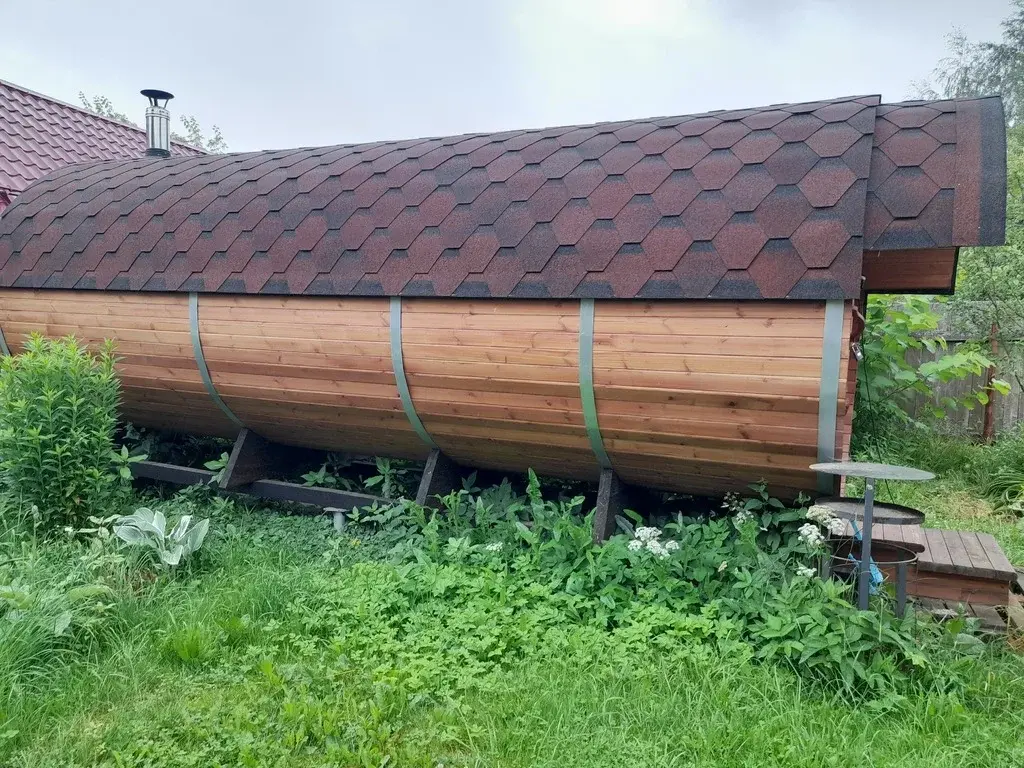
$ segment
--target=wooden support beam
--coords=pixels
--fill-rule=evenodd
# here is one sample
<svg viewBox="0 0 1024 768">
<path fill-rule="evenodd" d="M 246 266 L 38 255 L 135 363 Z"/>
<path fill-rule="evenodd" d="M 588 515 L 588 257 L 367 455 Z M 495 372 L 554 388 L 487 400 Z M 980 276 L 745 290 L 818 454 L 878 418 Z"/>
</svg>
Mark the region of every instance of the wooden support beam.
<svg viewBox="0 0 1024 768">
<path fill-rule="evenodd" d="M 331 507 L 344 510 L 369 505 L 383 500 L 379 497 L 336 489 L 304 486 L 305 485 L 272 480 L 260 479 L 248 484 L 232 487 L 232 491 L 270 500 L 283 501 L 322 508 Z M 144 461 L 131 464 L 133 476 L 181 485 L 210 484 L 215 473 L 211 471 L 156 462 Z"/>
<path fill-rule="evenodd" d="M 300 484 L 270 480 L 259 480 L 236 490 L 264 499 L 309 505 L 322 508 L 329 507 L 344 510 L 371 505 L 376 502 L 382 501 L 381 497 L 336 489 L 305 486 Z"/>
<path fill-rule="evenodd" d="M 269 441 L 246 428 L 242 428 L 237 437 L 228 462 L 219 482 L 220 488 L 226 490 L 237 489 L 241 487 L 266 478 L 274 473 L 289 474 L 312 457 L 312 451 L 306 449 L 283 445 Z"/>
<path fill-rule="evenodd" d="M 461 487 L 461 473 L 457 464 L 435 448 L 431 450 L 428 456 L 417 492 L 415 500 L 416 504 L 427 507 L 436 507 L 436 497 L 445 495 Z"/>
<path fill-rule="evenodd" d="M 215 474 L 213 471 L 151 461 L 143 461 L 130 464 L 133 476 L 137 478 L 143 478 L 180 485 L 208 484 Z"/>
<path fill-rule="evenodd" d="M 626 486 L 611 469 L 603 469 L 600 473 L 596 508 L 593 519 L 593 536 L 596 544 L 605 541 L 614 533 L 616 526 L 616 516 L 621 514 L 623 509 L 627 507 L 627 498 L 628 494 Z"/>
</svg>

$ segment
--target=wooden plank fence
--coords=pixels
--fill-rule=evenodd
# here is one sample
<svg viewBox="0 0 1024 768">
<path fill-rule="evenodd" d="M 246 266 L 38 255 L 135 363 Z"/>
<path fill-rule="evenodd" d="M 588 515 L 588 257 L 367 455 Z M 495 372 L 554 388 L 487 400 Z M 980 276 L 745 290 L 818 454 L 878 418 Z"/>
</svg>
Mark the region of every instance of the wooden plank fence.
<svg viewBox="0 0 1024 768">
<path fill-rule="evenodd" d="M 1010 383 L 1010 391 L 1007 395 L 993 394 L 993 422 L 996 435 L 1004 434 L 1017 430 L 1024 421 L 1024 392 L 1014 376 L 1001 374 L 997 367 L 996 377 Z M 946 339 L 948 347 L 946 351 L 939 349 L 932 353 L 925 349 L 908 351 L 907 361 L 917 366 L 925 361 L 938 359 L 944 354 L 954 352 L 963 344 L 973 339 L 984 339 L 988 331 L 961 327 L 952 327 L 948 319 L 947 304 L 934 304 L 931 308 L 942 316 L 939 329 L 932 335 L 941 336 Z M 982 437 L 984 421 L 984 407 L 976 406 L 972 411 L 962 407 L 947 411 L 946 419 L 938 426 L 943 432 L 976 438 Z M 962 380 L 938 385 L 935 389 L 938 398 L 948 397 L 960 398 L 983 387 L 985 383 L 985 372 Z M 915 392 L 904 408 L 913 415 L 923 414 L 928 403 L 924 395 Z"/>
</svg>

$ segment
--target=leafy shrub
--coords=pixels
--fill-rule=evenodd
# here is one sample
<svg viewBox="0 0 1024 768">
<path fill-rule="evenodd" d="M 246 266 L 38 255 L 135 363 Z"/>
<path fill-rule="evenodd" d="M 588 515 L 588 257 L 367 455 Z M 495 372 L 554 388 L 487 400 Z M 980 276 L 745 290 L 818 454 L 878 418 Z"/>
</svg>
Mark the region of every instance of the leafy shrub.
<svg viewBox="0 0 1024 768">
<path fill-rule="evenodd" d="M 865 326 L 861 340 L 862 359 L 858 367 L 856 426 L 861 435 L 871 426 L 876 432 L 880 425 L 894 422 L 898 424 L 913 420 L 904 409 L 909 399 L 917 392 L 932 401 L 931 415 L 941 419 L 949 409 L 960 407 L 972 408 L 989 400 L 990 392 L 984 388 L 968 392 L 959 398 L 947 397 L 935 400 L 935 386 L 940 383 L 963 380 L 972 375 L 979 375 L 993 363 L 975 346 L 963 345 L 954 352 L 949 351 L 943 338 L 935 334 L 940 318 L 931 308 L 930 297 L 903 295 L 899 296 L 870 296 L 865 311 Z M 943 351 L 940 357 L 917 364 L 908 361 L 908 352 L 924 349 L 930 352 Z M 992 389 L 1005 395 L 1010 386 L 1002 380 L 993 380 Z"/>
<path fill-rule="evenodd" d="M 114 532 L 117 537 L 130 545 L 149 547 L 155 552 L 162 563 L 173 568 L 187 559 L 201 548 L 209 528 L 209 519 L 204 519 L 192 525 L 192 515 L 183 515 L 171 530 L 167 531 L 167 520 L 161 511 L 143 507 L 136 510 L 134 514 L 121 517 L 115 523 Z"/>
<path fill-rule="evenodd" d="M 532 472 L 525 494 L 499 506 L 463 489 L 442 498 L 443 511 L 437 514 L 406 501 L 353 514 L 356 524 L 376 526 L 388 542 L 401 579 L 377 609 L 401 615 L 394 603 L 423 606 L 440 597 L 447 606 L 474 599 L 474 626 L 447 626 L 448 636 L 479 637 L 481 657 L 457 661 L 463 670 L 518 649 L 512 658 L 529 655 L 536 638 L 513 642 L 500 629 L 507 622 L 521 627 L 540 599 L 568 621 L 616 633 L 641 631 L 648 647 L 670 646 L 684 638 L 720 648 L 741 643 L 755 660 L 786 663 L 806 678 L 853 695 L 865 691 L 881 692 L 931 674 L 927 655 L 917 647 L 922 638 L 938 637 L 935 628 L 910 617 L 898 621 L 881 598 L 872 612 L 860 612 L 849 602 L 849 586 L 816 578 L 814 565 L 820 550 L 820 535 L 809 535 L 828 522 L 808 517 L 808 510 L 788 508 L 756 484 L 751 498 L 729 497 L 725 505 L 732 515 L 709 520 L 678 517 L 657 528 L 618 521 L 622 532 L 601 545 L 593 544 L 590 518 L 581 515 L 582 496 L 557 502 L 544 500 L 537 477 Z M 498 588 L 493 601 L 471 597 Z M 536 629 L 545 637 L 554 627 L 545 620 Z M 513 589 L 534 597 L 517 600 L 507 591 Z M 464 642 L 464 652 L 478 646 Z M 365 614 L 366 606 L 352 608 Z"/>
<path fill-rule="evenodd" d="M 209 482 L 213 485 L 219 484 L 227 468 L 231 455 L 227 452 L 223 452 L 215 459 L 209 460 L 203 463 L 205 468 L 214 472 Z"/>
<path fill-rule="evenodd" d="M 23 353 L 0 360 L 0 467 L 7 492 L 27 505 L 37 506 L 43 527 L 52 530 L 67 526 L 76 527 L 110 501 L 118 486 L 111 469 L 120 388 L 115 372 L 113 347 L 108 341 L 95 356 L 73 338 L 47 339 L 35 333 L 26 343 Z"/>
</svg>

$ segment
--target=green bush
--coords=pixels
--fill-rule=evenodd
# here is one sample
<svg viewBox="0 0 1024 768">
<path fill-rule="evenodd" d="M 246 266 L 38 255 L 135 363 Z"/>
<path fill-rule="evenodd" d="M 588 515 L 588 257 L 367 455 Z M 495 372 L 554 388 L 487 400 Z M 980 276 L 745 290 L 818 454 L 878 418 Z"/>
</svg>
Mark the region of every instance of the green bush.
<svg viewBox="0 0 1024 768">
<path fill-rule="evenodd" d="M 709 520 L 677 517 L 656 527 L 619 520 L 620 533 L 599 546 L 593 543 L 590 519 L 580 514 L 583 497 L 559 502 L 544 500 L 537 477 L 531 471 L 526 496 L 493 503 L 494 493 L 475 495 L 463 489 L 441 499 L 445 512 L 436 514 L 407 501 L 352 513 L 356 525 L 372 525 L 392 546 L 389 553 L 401 579 L 386 586 L 391 601 L 423 607 L 440 597 L 450 612 L 469 599 L 473 628 L 468 631 L 465 615 L 456 616 L 439 636 L 479 636 L 481 646 L 464 645 L 458 668 L 482 674 L 492 664 L 527 656 L 551 633 L 579 623 L 619 635 L 642 632 L 644 648 L 668 647 L 682 640 L 720 649 L 738 642 L 756 661 L 784 663 L 807 679 L 846 696 L 876 695 L 934 682 L 928 649 L 938 647 L 946 640 L 933 624 L 895 617 L 881 596 L 869 612 L 861 612 L 849 602 L 849 586 L 816 578 L 813 565 L 820 550 L 802 531 L 810 523 L 805 509 L 789 509 L 758 484 L 748 500 L 730 495 L 725 505 L 732 514 Z M 408 647 L 416 646 L 409 633 L 413 621 L 392 629 Z M 356 631 L 332 624 L 327 636 Z M 534 632 L 514 639 L 528 625 Z M 352 609 L 365 619 L 365 606 Z M 382 608 L 390 616 L 404 609 Z M 375 601 L 374 611 L 388 603 Z"/>
<path fill-rule="evenodd" d="M 922 396 L 930 405 L 927 416 L 942 420 L 948 411 L 961 407 L 969 409 L 986 404 L 994 391 L 1005 395 L 1010 389 L 1006 382 L 995 378 L 990 387 L 969 390 L 958 398 L 936 395 L 938 385 L 979 375 L 993 363 L 975 345 L 965 344 L 952 351 L 947 348 L 945 339 L 937 334 L 940 317 L 932 308 L 930 297 L 907 295 L 880 295 L 869 297 L 865 310 L 865 325 L 860 343 L 862 357 L 857 370 L 857 408 L 855 412 L 854 437 L 862 442 L 866 433 L 919 422 L 905 410 L 915 395 Z M 908 353 L 925 349 L 929 353 L 942 352 L 939 357 L 916 364 L 908 360 Z"/>
<path fill-rule="evenodd" d="M 120 389 L 114 369 L 113 347 L 109 342 L 95 355 L 73 338 L 49 339 L 34 334 L 26 344 L 23 353 L 0 360 L 0 462 L 5 490 L 17 501 L 37 507 L 39 524 L 50 531 L 65 526 L 77 527 L 111 500 L 118 483 L 110 468 Z"/>
</svg>

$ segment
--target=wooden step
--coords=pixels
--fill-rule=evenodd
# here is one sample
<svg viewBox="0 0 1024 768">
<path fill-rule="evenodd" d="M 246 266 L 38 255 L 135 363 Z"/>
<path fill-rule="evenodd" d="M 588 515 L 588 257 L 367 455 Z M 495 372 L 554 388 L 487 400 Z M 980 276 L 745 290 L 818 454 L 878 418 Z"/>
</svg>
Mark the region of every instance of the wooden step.
<svg viewBox="0 0 1024 768">
<path fill-rule="evenodd" d="M 914 598 L 913 602 L 919 608 L 932 614 L 941 621 L 948 620 L 960 616 L 977 619 L 982 630 L 1002 633 L 1007 631 L 1007 622 L 997 608 L 988 605 L 940 600 L 929 598 Z"/>
<path fill-rule="evenodd" d="M 889 524 L 873 525 L 872 532 L 872 540 L 903 545 L 914 552 L 922 553 L 927 549 L 925 538 L 921 526 L 909 526 Z M 850 538 L 854 535 L 853 525 L 850 521 L 846 521 L 846 530 L 843 535 Z"/>
<path fill-rule="evenodd" d="M 872 540 L 900 544 L 919 553 L 918 568 L 923 571 L 949 574 L 1000 581 L 1009 584 L 1016 581 L 1017 573 L 993 537 L 986 533 L 883 524 L 873 527 Z M 853 535 L 852 525 L 847 523 L 847 536 Z"/>
</svg>

